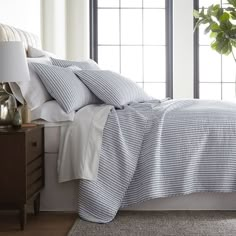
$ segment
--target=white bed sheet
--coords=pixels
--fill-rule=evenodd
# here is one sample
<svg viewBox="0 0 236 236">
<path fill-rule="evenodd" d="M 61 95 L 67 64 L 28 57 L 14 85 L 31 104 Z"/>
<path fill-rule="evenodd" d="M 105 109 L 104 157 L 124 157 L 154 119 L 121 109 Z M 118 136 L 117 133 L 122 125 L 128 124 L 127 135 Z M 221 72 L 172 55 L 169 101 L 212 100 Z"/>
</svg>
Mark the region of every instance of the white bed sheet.
<svg viewBox="0 0 236 236">
<path fill-rule="evenodd" d="M 102 141 L 103 131 L 109 114 L 113 106 L 102 104 L 91 104 L 80 109 L 76 114 L 73 123 L 60 127 L 60 144 L 58 156 L 58 178 L 59 182 L 65 182 L 78 179 L 84 179 L 92 181 L 96 181 L 97 177 Z"/>
</svg>

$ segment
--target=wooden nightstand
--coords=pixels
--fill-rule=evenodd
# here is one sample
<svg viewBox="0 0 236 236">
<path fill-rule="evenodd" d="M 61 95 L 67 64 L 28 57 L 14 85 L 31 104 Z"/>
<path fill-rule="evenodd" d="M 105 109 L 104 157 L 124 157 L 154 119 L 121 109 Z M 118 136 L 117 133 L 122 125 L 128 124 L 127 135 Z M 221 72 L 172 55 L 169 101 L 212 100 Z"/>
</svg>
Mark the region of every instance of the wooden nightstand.
<svg viewBox="0 0 236 236">
<path fill-rule="evenodd" d="M 38 125 L 30 128 L 23 128 L 16 130 L 12 128 L 0 129 L 0 209 L 20 209 L 20 219 L 21 229 L 23 230 L 26 223 L 27 216 L 26 207 L 29 201 L 34 201 L 34 212 L 35 214 L 39 213 L 40 205 L 40 191 L 44 185 L 44 128 L 42 125 Z"/>
</svg>

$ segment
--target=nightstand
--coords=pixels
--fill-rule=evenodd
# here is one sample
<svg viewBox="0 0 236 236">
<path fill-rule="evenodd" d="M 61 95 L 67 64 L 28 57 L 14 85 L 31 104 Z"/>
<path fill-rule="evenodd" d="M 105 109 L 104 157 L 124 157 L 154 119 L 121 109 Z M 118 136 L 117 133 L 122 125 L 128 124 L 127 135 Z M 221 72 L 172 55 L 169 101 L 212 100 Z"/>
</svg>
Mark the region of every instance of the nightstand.
<svg viewBox="0 0 236 236">
<path fill-rule="evenodd" d="M 27 212 L 26 208 L 29 201 L 34 201 L 34 213 L 38 215 L 40 207 L 40 191 L 44 185 L 44 128 L 41 124 L 36 126 L 28 128 L 23 128 L 16 130 L 12 128 L 1 128 L 0 131 L 0 209 L 18 209 L 20 212 L 20 221 L 21 229 L 23 230 L 25 226 L 27 217 Z"/>
</svg>

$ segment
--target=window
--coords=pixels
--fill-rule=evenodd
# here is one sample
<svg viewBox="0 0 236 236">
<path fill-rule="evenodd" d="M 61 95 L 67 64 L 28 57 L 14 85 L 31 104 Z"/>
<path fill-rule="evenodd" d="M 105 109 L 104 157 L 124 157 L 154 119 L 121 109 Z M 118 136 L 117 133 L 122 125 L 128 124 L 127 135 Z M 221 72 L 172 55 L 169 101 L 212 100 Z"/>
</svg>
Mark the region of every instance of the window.
<svg viewBox="0 0 236 236">
<path fill-rule="evenodd" d="M 150 95 L 157 98 L 163 98 L 167 96 L 172 97 L 172 0 L 90 0 L 90 12 L 91 28 L 90 32 L 91 42 L 91 57 L 97 61 L 102 68 L 114 70 L 133 80 L 141 86 Z"/>
<path fill-rule="evenodd" d="M 232 56 L 222 56 L 215 51 L 211 49 L 210 44 L 212 40 L 210 39 L 209 35 L 205 35 L 204 32 L 205 27 L 203 24 L 195 34 L 195 98 L 207 99 L 226 100 L 230 100 L 235 98 L 235 88 L 236 84 L 235 81 L 235 73 L 236 71 L 231 68 L 235 68 L 235 64 Z M 195 0 L 195 9 L 200 9 L 204 6 L 206 8 L 212 4 L 220 4 L 223 6 L 228 1 L 224 0 Z"/>
</svg>

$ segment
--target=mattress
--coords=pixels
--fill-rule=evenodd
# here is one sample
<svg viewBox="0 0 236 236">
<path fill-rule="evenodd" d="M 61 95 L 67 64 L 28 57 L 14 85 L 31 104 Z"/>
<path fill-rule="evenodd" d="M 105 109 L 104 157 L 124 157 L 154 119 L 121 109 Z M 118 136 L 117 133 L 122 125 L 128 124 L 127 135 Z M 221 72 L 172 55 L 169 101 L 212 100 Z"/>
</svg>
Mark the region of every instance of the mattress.
<svg viewBox="0 0 236 236">
<path fill-rule="evenodd" d="M 59 148 L 60 126 L 46 126 L 45 129 L 45 140 L 45 153 L 58 153 Z"/>
<path fill-rule="evenodd" d="M 58 182 L 57 167 L 57 163 L 59 147 L 60 139 L 60 126 L 66 125 L 71 122 L 64 122 L 52 123 L 39 120 L 34 123 L 39 123 L 44 125 L 45 156 L 45 185 L 41 193 L 41 205 L 40 207 L 41 211 L 76 211 L 77 199 L 77 185 L 76 181 L 72 181 L 64 183 L 59 184 Z"/>
<path fill-rule="evenodd" d="M 70 123 L 69 121 L 63 122 L 52 123 L 44 121 L 38 120 L 39 121 L 35 121 L 35 123 L 44 125 L 44 135 L 45 149 L 45 153 L 58 153 L 59 149 L 59 145 L 60 139 L 59 141 L 60 133 L 60 127 L 64 125 L 68 125 Z"/>
<path fill-rule="evenodd" d="M 52 153 L 46 153 L 45 156 L 45 185 L 40 195 L 41 201 L 40 206 L 40 210 L 43 211 L 66 211 L 71 212 L 71 211 L 75 212 L 77 208 L 77 198 L 78 182 L 76 181 L 71 181 L 63 183 L 58 183 L 57 164 L 58 154 Z M 56 130 L 58 129 L 53 129 Z"/>
</svg>

